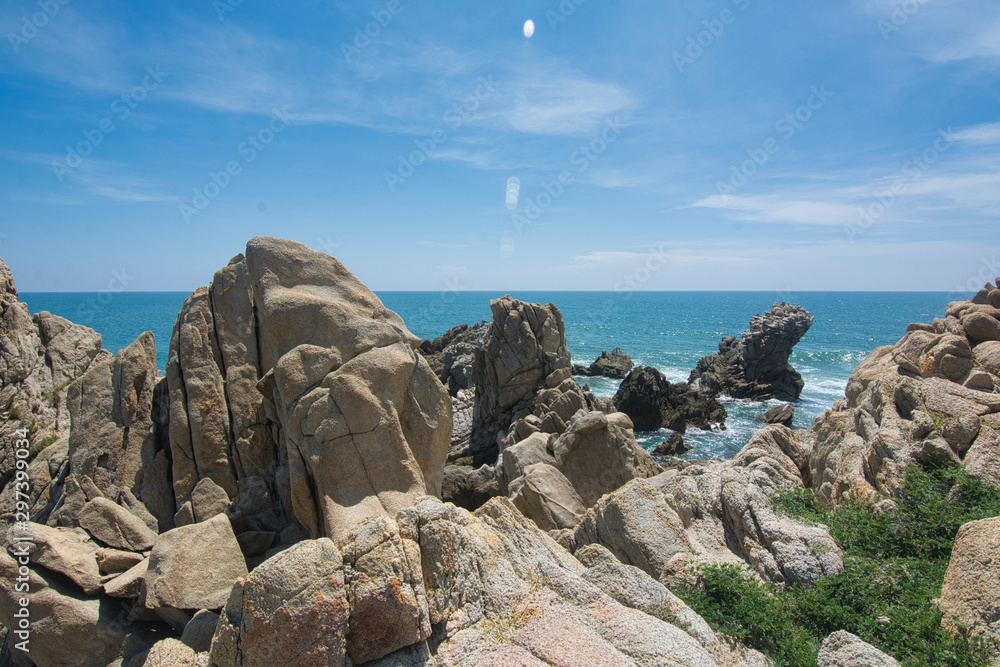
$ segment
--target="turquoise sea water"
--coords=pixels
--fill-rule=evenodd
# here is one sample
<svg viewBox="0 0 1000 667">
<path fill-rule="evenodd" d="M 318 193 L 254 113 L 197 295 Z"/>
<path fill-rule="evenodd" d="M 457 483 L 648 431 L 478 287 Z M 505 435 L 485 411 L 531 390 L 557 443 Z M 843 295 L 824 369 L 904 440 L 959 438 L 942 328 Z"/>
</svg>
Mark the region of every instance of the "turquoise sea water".
<svg viewBox="0 0 1000 667">
<path fill-rule="evenodd" d="M 563 313 L 569 349 L 575 362 L 588 365 L 604 350 L 620 346 L 639 364 L 658 367 L 672 381 L 684 381 L 701 356 L 717 352 L 718 340 L 727 335 L 737 336 L 745 329 L 751 316 L 782 300 L 806 307 L 816 319 L 814 325 L 796 348 L 790 361 L 805 378 L 805 390 L 796 410 L 795 428 L 806 428 L 843 393 L 850 374 L 872 349 L 899 341 L 910 321 L 930 322 L 933 317 L 942 316 L 949 297 L 948 293 L 809 292 L 782 294 L 767 292 L 516 292 L 511 296 L 528 301 L 556 304 Z M 114 352 L 126 346 L 143 331 L 150 330 L 156 337 L 159 366 L 164 369 L 173 322 L 188 293 L 21 293 L 33 314 L 44 309 L 101 332 L 105 349 Z M 502 295 L 494 292 L 379 292 L 386 306 L 400 314 L 411 331 L 423 338 L 436 337 L 454 325 L 490 319 L 489 300 Z M 759 426 L 752 419 L 771 406 L 761 403 L 729 400 L 727 431 L 715 433 L 690 430 L 684 438 L 695 447 L 688 458 L 729 458 L 739 450 Z M 583 378 L 598 396 L 613 396 L 618 382 L 605 379 Z M 636 434 L 647 448 L 664 440 L 667 431 Z"/>
</svg>

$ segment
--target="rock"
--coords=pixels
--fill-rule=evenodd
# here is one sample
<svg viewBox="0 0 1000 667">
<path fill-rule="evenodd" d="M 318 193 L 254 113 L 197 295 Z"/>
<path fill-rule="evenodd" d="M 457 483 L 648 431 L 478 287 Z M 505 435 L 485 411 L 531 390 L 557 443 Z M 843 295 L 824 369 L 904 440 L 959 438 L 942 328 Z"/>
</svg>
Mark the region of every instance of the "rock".
<svg viewBox="0 0 1000 667">
<path fill-rule="evenodd" d="M 781 406 L 777 406 L 770 409 L 763 414 L 756 417 L 755 421 L 766 424 L 781 424 L 791 429 L 794 418 L 794 408 L 790 405 L 786 404 Z"/>
<path fill-rule="evenodd" d="M 183 629 L 180 641 L 197 653 L 205 653 L 210 650 L 212 641 L 220 619 L 219 614 L 206 610 L 199 610 L 192 618 Z"/>
<path fill-rule="evenodd" d="M 8 550 L 13 552 L 19 543 L 27 545 L 30 556 L 30 561 L 67 577 L 80 587 L 86 594 L 93 595 L 101 590 L 101 576 L 96 557 L 97 548 L 83 531 L 60 528 L 52 528 L 34 523 L 28 523 L 23 525 L 18 523 L 7 535 Z"/>
<path fill-rule="evenodd" d="M 129 663 L 129 667 L 204 667 L 208 665 L 207 655 L 197 655 L 194 650 L 177 639 L 167 638 L 159 641 L 150 648 L 143 658 L 138 658 Z"/>
<path fill-rule="evenodd" d="M 672 384 L 655 368 L 641 366 L 632 370 L 621 384 L 613 400 L 615 409 L 628 415 L 638 430 L 654 431 L 664 427 L 683 434 L 689 425 L 707 430 L 725 424 L 726 414 L 724 407 L 716 400 L 691 389 L 688 385 L 681 383 Z"/>
<path fill-rule="evenodd" d="M 121 598 L 137 598 L 141 595 L 144 582 L 148 567 L 149 559 L 144 559 L 125 572 L 104 584 L 103 589 L 106 594 L 112 597 Z"/>
<path fill-rule="evenodd" d="M 236 580 L 247 575 L 246 565 L 228 518 L 223 515 L 217 515 L 207 521 L 173 529 L 158 537 L 150 555 L 145 582 L 147 608 L 170 607 L 178 609 L 218 609 L 224 605 Z"/>
<path fill-rule="evenodd" d="M 261 554 L 267 551 L 275 542 L 278 536 L 277 533 L 261 531 L 247 531 L 236 536 L 241 550 L 245 556 L 253 556 Z"/>
<path fill-rule="evenodd" d="M 567 429 L 553 444 L 554 464 L 576 490 L 586 507 L 592 506 L 603 495 L 619 488 L 632 479 L 653 477 L 662 471 L 648 453 L 637 444 L 628 417 L 623 414 L 606 415 L 601 412 L 585 412 L 581 411 L 571 420 Z"/>
<path fill-rule="evenodd" d="M 986 371 L 994 376 L 1000 376 L 1000 342 L 996 341 L 988 341 L 979 344 L 974 348 L 973 353 L 974 360 Z"/>
<path fill-rule="evenodd" d="M 802 307 L 782 303 L 773 305 L 769 313 L 753 316 L 740 341 L 728 336 L 719 343 L 719 354 L 702 358 L 689 377 L 689 382 L 695 390 L 703 391 L 712 396 L 723 394 L 738 398 L 760 400 L 775 399 L 789 401 L 797 401 L 805 384 L 802 377 L 787 363 L 793 348 L 813 324 L 813 317 Z"/>
<path fill-rule="evenodd" d="M 281 664 L 323 667 L 346 664 L 346 639 L 350 609 L 344 582 L 343 564 L 340 553 L 328 538 L 301 542 L 266 561 L 242 581 L 237 582 L 220 617 L 211 648 L 211 661 L 218 666 L 268 667 Z"/>
<path fill-rule="evenodd" d="M 990 290 L 988 295 L 987 300 L 990 306 L 994 308 L 1000 309 L 1000 288 L 994 288 Z"/>
<path fill-rule="evenodd" d="M 110 547 L 139 552 L 151 548 L 158 536 L 140 519 L 124 508 L 104 498 L 96 498 L 87 502 L 79 514 L 80 525 L 98 540 Z"/>
<path fill-rule="evenodd" d="M 997 430 L 988 426 L 984 426 L 980 428 L 979 434 L 963 459 L 963 466 L 968 474 L 996 486 L 1000 486 L 1000 446 L 1000 435 Z"/>
<path fill-rule="evenodd" d="M 473 369 L 476 350 L 483 350 L 488 324 L 484 321 L 472 326 L 463 324 L 451 329 L 443 335 L 433 340 L 425 340 L 420 344 L 419 351 L 425 358 L 431 368 L 448 390 L 452 397 L 458 396 L 459 391 L 473 389 L 475 385 Z"/>
<path fill-rule="evenodd" d="M 103 549 L 98 549 L 96 553 L 97 562 L 101 573 L 107 574 L 109 573 L 124 572 L 143 560 L 143 556 L 137 553 L 105 548 Z"/>
<path fill-rule="evenodd" d="M 506 448 L 501 455 L 499 469 L 502 479 L 501 490 L 507 489 L 510 483 L 522 476 L 528 467 L 535 464 L 542 463 L 556 466 L 556 460 L 549 447 L 554 439 L 551 435 L 540 432 L 536 432 L 516 444 Z"/>
<path fill-rule="evenodd" d="M 534 463 L 525 468 L 522 475 L 514 479 L 510 484 L 509 495 L 512 503 L 527 517 L 531 519 L 543 530 L 554 530 L 574 528 L 580 521 L 586 510 L 586 506 L 568 479 L 556 468 L 546 463 Z"/>
<path fill-rule="evenodd" d="M 230 499 L 225 490 L 220 487 L 208 477 L 204 477 L 197 483 L 192 491 L 190 500 L 194 522 L 203 522 L 219 514 L 225 513 L 229 510 L 231 503 Z"/>
<path fill-rule="evenodd" d="M 979 343 L 989 341 L 1000 341 L 1000 321 L 994 316 L 981 312 L 972 312 L 962 317 L 962 324 L 970 340 Z M 997 315 L 1000 316 L 1000 311 L 997 311 Z"/>
<path fill-rule="evenodd" d="M 617 346 L 612 352 L 602 351 L 601 355 L 588 367 L 573 365 L 573 375 L 608 377 L 614 379 L 624 379 L 635 365 L 632 359 Z"/>
<path fill-rule="evenodd" d="M 818 667 L 899 667 L 900 663 L 893 658 L 880 651 L 851 633 L 841 630 L 831 634 L 822 643 L 818 656 Z"/>
<path fill-rule="evenodd" d="M 454 462 L 459 458 L 471 455 L 470 445 L 472 436 L 475 429 L 474 418 L 475 394 L 475 387 L 467 390 L 458 390 L 457 395 L 452 397 L 453 428 L 448 457 L 449 462 Z"/>
<path fill-rule="evenodd" d="M 677 457 L 682 456 L 694 448 L 684 442 L 683 437 L 680 433 L 672 433 L 667 440 L 656 447 L 652 452 L 653 456 L 668 457 Z"/>
<path fill-rule="evenodd" d="M 108 665 L 124 656 L 126 660 L 152 643 L 142 630 L 133 625 L 126 627 L 118 619 L 119 609 L 106 600 L 82 596 L 73 586 L 65 585 L 53 577 L 42 576 L 44 572 L 31 570 L 27 578 L 31 619 L 29 653 L 25 654 L 15 649 L 10 652 L 19 658 L 28 659 L 40 667 L 59 665 Z M 18 600 L 25 595 L 14 588 L 18 575 L 18 563 L 5 552 L 0 551 L 0 621 L 8 628 L 18 628 L 18 619 L 13 616 L 20 607 Z"/>
<path fill-rule="evenodd" d="M 966 523 L 959 529 L 944 580 L 939 606 L 944 618 L 943 625 L 954 632 L 959 624 L 967 628 L 971 637 L 981 637 L 988 641 L 1000 641 L 1000 600 L 995 593 L 1000 587 L 1000 559 L 996 558 L 1000 551 L 1000 517 Z"/>
<path fill-rule="evenodd" d="M 401 536 L 398 524 L 384 517 L 375 517 L 361 524 L 351 531 L 341 549 L 344 565 L 344 580 L 349 592 L 350 615 L 347 648 L 351 659 L 358 664 L 381 658 L 399 649 L 421 642 L 430 636 L 431 630 L 421 568 L 421 553 L 418 544 L 409 536 Z"/>
<path fill-rule="evenodd" d="M 566 346 L 565 331 L 561 313 L 554 305 L 529 304 L 506 296 L 491 302 L 492 318 L 483 349 L 476 352 L 474 371 L 476 394 L 474 417 L 477 430 L 471 444 L 473 453 L 494 448 L 497 434 L 504 432 L 521 417 L 534 411 L 532 403 L 540 392 L 557 387 L 563 380 L 571 380 L 570 354 Z M 570 415 L 560 417 L 565 421 Z"/>
</svg>

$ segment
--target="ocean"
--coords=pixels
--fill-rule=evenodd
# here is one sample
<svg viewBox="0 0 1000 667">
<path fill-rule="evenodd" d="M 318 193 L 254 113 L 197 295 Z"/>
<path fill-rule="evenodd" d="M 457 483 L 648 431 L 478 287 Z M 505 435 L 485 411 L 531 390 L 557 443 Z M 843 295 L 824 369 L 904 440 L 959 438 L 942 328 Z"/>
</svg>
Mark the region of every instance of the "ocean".
<svg viewBox="0 0 1000 667">
<path fill-rule="evenodd" d="M 719 340 L 726 335 L 740 336 L 753 314 L 765 312 L 778 300 L 806 307 L 816 320 L 789 360 L 805 379 L 805 389 L 796 407 L 794 428 L 806 428 L 843 393 L 851 373 L 873 348 L 898 342 L 910 322 L 928 322 L 943 314 L 949 297 L 948 293 L 885 292 L 633 292 L 621 293 L 597 292 L 517 292 L 510 295 L 525 301 L 556 304 L 564 316 L 568 346 L 575 363 L 588 365 L 605 350 L 621 347 L 638 364 L 657 367 L 673 382 L 684 381 L 701 356 L 717 353 Z M 32 313 L 46 310 L 101 332 L 104 348 L 116 353 L 147 329 L 154 333 L 161 373 L 165 367 L 172 325 L 188 293 L 20 293 Z M 382 292 L 377 295 L 404 320 L 410 331 L 423 338 L 434 338 L 458 324 L 490 319 L 489 299 L 501 296 L 500 292 Z M 760 426 L 753 419 L 777 403 L 726 400 L 727 430 L 719 432 L 689 430 L 684 439 L 695 448 L 685 457 L 691 459 L 732 458 Z M 600 378 L 581 378 L 597 396 L 613 396 L 619 382 Z M 666 439 L 669 431 L 635 433 L 639 442 L 649 449 Z"/>
</svg>

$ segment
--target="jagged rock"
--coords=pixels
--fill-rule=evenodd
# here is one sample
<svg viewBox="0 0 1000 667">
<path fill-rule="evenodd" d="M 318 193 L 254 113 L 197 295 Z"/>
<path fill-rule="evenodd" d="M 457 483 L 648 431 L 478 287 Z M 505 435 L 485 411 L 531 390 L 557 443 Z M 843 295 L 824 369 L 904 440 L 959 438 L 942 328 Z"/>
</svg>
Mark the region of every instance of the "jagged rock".
<svg viewBox="0 0 1000 667">
<path fill-rule="evenodd" d="M 137 553 L 107 548 L 97 549 L 96 556 L 98 565 L 100 572 L 106 574 L 126 571 L 143 560 L 143 556 Z"/>
<path fill-rule="evenodd" d="M 140 519 L 126 509 L 105 498 L 96 498 L 86 503 L 79 515 L 80 525 L 95 538 L 110 547 L 132 551 L 143 551 L 152 547 L 157 538 L 156 534 Z"/>
<path fill-rule="evenodd" d="M 173 529 L 159 536 L 150 554 L 147 573 L 145 577 L 146 607 L 152 609 L 167 607 L 178 609 L 218 609 L 225 603 L 236 580 L 247 575 L 247 568 L 229 520 L 225 515 L 217 515 L 207 521 Z"/>
<path fill-rule="evenodd" d="M 804 308 L 783 303 L 773 305 L 769 313 L 754 315 L 739 341 L 732 337 L 726 337 L 719 344 L 719 354 L 702 358 L 690 375 L 689 382 L 693 388 L 713 396 L 723 394 L 738 398 L 761 400 L 774 399 L 790 401 L 798 400 L 804 385 L 802 377 L 787 363 L 793 348 L 813 324 L 813 318 Z"/>
<path fill-rule="evenodd" d="M 83 531 L 60 528 L 52 528 L 34 523 L 28 523 L 11 529 L 7 536 L 8 549 L 15 549 L 20 540 L 27 546 L 31 562 L 68 577 L 86 593 L 92 596 L 101 590 L 101 576 L 96 557 L 97 548 Z"/>
<path fill-rule="evenodd" d="M 637 444 L 632 428 L 632 423 L 626 414 L 618 413 L 609 415 L 599 412 L 581 412 L 575 415 L 565 431 L 552 445 L 555 465 L 571 484 L 583 501 L 585 507 L 590 507 L 602 496 L 620 487 L 632 479 L 653 477 L 662 471 L 649 454 Z"/>
<path fill-rule="evenodd" d="M 345 665 L 349 610 L 341 554 L 327 537 L 312 541 L 301 542 L 266 561 L 234 586 L 219 620 L 211 648 L 211 661 L 220 667 L 268 667 L 279 664 L 325 667 Z"/>
<path fill-rule="evenodd" d="M 573 375 L 606 377 L 614 379 L 624 379 L 635 365 L 631 357 L 617 346 L 612 352 L 602 351 L 601 355 L 588 367 L 573 365 Z"/>
<path fill-rule="evenodd" d="M 632 370 L 621 384 L 613 400 L 615 409 L 628 415 L 639 430 L 650 431 L 666 428 L 683 434 L 689 425 L 706 430 L 716 427 L 724 427 L 726 412 L 723 406 L 715 399 L 692 389 L 685 383 L 670 383 L 656 368 L 640 366 Z"/>
<path fill-rule="evenodd" d="M 509 492 L 510 500 L 526 517 L 530 518 L 543 530 L 556 530 L 573 528 L 579 523 L 587 508 L 571 483 L 557 468 L 546 463 L 534 463 L 526 467 L 521 475 L 511 482 Z"/>
<path fill-rule="evenodd" d="M 1000 600 L 995 593 L 1000 587 L 1000 560 L 997 556 L 1000 552 L 1000 517 L 966 523 L 959 529 L 943 584 L 939 606 L 942 613 L 944 626 L 954 631 L 959 626 L 964 626 L 972 637 L 980 637 L 993 642 L 1000 642 Z"/>
<path fill-rule="evenodd" d="M 148 568 L 149 559 L 144 559 L 125 572 L 105 583 L 103 587 L 104 593 L 112 597 L 121 598 L 138 598 L 141 594 L 144 581 Z"/>
<path fill-rule="evenodd" d="M 192 618 L 184 628 L 179 641 L 198 653 L 206 653 L 210 650 L 212 640 L 216 631 L 220 618 L 219 614 L 206 610 L 199 610 Z"/>
<path fill-rule="evenodd" d="M 210 477 L 205 477 L 198 482 L 192 491 L 190 499 L 194 522 L 203 522 L 219 514 L 227 513 L 231 505 L 230 498 L 224 489 L 220 488 Z"/>
<path fill-rule="evenodd" d="M 125 626 L 119 619 L 119 608 L 106 599 L 85 597 L 74 587 L 60 582 L 53 576 L 45 576 L 44 571 L 30 570 L 27 579 L 31 618 L 29 654 L 14 649 L 10 652 L 19 658 L 28 659 L 40 667 L 60 665 L 106 665 L 123 657 L 127 659 L 151 645 L 153 641 L 144 630 L 136 625 Z M 20 607 L 18 601 L 25 593 L 14 589 L 18 576 L 18 563 L 5 552 L 0 551 L 0 621 L 8 628 L 18 628 L 18 619 L 13 615 Z"/>
<path fill-rule="evenodd" d="M 433 340 L 425 340 L 420 344 L 419 351 L 425 358 L 433 371 L 448 389 L 451 396 L 456 397 L 460 390 L 474 389 L 475 383 L 473 368 L 476 350 L 483 349 L 488 326 L 484 321 L 472 326 L 465 324 L 454 327 L 443 335 Z"/>
<path fill-rule="evenodd" d="M 28 490 L 10 483 L 0 491 L 0 534 L 6 534 L 7 530 L 15 523 L 19 502 L 28 503 L 28 515 L 40 523 L 47 523 L 51 509 L 62 487 L 60 482 L 65 479 L 69 467 L 68 438 L 64 437 L 41 451 L 28 466 L 27 475 L 29 486 Z"/>
<path fill-rule="evenodd" d="M 831 634 L 822 643 L 818 656 L 818 667 L 900 667 L 900 663 L 891 657 L 847 631 L 840 630 Z"/>
<path fill-rule="evenodd" d="M 455 396 L 451 397 L 452 406 L 453 427 L 449 449 L 448 460 L 451 462 L 469 455 L 471 439 L 475 428 L 474 420 L 475 396 L 475 387 L 467 390 L 460 389 Z"/>
<path fill-rule="evenodd" d="M 763 414 L 756 417 L 755 420 L 760 423 L 769 424 L 779 424 L 791 428 L 794 418 L 794 408 L 790 405 L 786 404 L 771 408 Z"/>
<path fill-rule="evenodd" d="M 428 639 L 431 632 L 421 568 L 421 553 L 418 544 L 408 535 L 401 536 L 398 524 L 385 517 L 373 517 L 353 529 L 341 547 L 350 612 L 347 648 L 351 659 L 358 664 L 383 657 L 397 650 Z"/>
<path fill-rule="evenodd" d="M 652 452 L 653 456 L 668 457 L 678 457 L 683 455 L 692 450 L 694 448 L 684 442 L 683 437 L 680 433 L 672 433 L 667 440 L 656 447 Z"/>
<path fill-rule="evenodd" d="M 579 403 L 585 404 L 581 391 L 571 377 L 570 355 L 566 345 L 564 325 L 560 311 L 553 305 L 528 304 L 506 296 L 491 302 L 492 318 L 483 349 L 476 352 L 474 371 L 476 390 L 474 421 L 477 429 L 472 438 L 471 447 L 473 453 L 488 452 L 481 462 L 490 463 L 497 455 L 496 438 L 522 417 L 536 411 L 534 401 L 551 402 L 557 399 L 551 395 L 543 398 L 539 395 L 569 379 L 580 394 Z M 559 416 L 564 422 L 570 418 L 570 414 Z"/>
</svg>

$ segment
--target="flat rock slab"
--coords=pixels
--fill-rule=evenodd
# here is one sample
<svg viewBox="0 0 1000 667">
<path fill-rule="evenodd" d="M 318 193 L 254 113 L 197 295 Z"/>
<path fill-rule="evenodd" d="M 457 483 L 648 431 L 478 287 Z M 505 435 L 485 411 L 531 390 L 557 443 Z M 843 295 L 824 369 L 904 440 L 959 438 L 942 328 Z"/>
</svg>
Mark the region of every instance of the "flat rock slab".
<svg viewBox="0 0 1000 667">
<path fill-rule="evenodd" d="M 124 598 L 139 598 L 142 586 L 147 571 L 149 559 L 144 559 L 125 572 L 104 584 L 104 592 L 111 597 Z"/>
<path fill-rule="evenodd" d="M 110 547 L 138 552 L 146 550 L 153 546 L 158 536 L 143 521 L 128 510 L 105 498 L 95 498 L 86 503 L 79 515 L 80 525 L 95 538 Z"/>
<path fill-rule="evenodd" d="M 7 543 L 14 545 L 14 536 L 30 539 L 30 561 L 52 571 L 65 575 L 88 594 L 94 595 L 101 590 L 101 577 L 96 556 L 97 547 L 89 542 L 85 534 L 81 531 L 64 528 L 54 528 L 34 523 L 27 523 L 27 529 L 10 529 Z"/>
<path fill-rule="evenodd" d="M 176 528 L 160 535 L 153 547 L 146 576 L 146 604 L 147 608 L 169 607 L 180 609 L 219 609 L 225 604 L 236 581 L 248 575 L 246 564 L 229 520 L 225 515 L 218 515 L 205 522 Z"/>
</svg>

